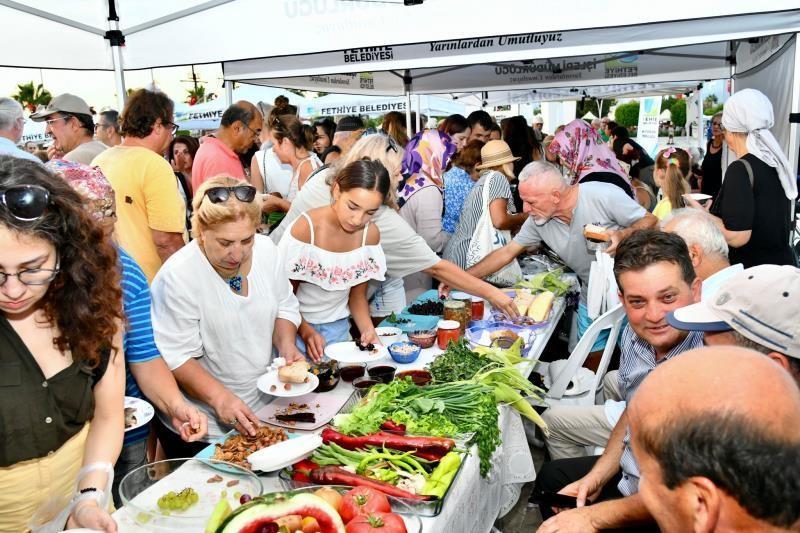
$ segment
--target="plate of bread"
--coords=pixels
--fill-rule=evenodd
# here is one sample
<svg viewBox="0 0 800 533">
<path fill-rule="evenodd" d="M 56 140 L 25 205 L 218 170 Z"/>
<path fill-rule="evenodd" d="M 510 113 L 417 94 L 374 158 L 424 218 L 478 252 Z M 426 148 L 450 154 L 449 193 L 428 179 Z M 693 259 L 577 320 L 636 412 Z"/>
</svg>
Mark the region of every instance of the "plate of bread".
<svg viewBox="0 0 800 533">
<path fill-rule="evenodd" d="M 300 360 L 289 364 L 270 369 L 267 373 L 261 376 L 257 381 L 257 388 L 261 391 L 272 396 L 285 397 L 291 397 L 300 396 L 311 392 L 318 386 L 319 382 L 318 377 L 309 371 L 310 365 L 304 360 Z"/>
</svg>

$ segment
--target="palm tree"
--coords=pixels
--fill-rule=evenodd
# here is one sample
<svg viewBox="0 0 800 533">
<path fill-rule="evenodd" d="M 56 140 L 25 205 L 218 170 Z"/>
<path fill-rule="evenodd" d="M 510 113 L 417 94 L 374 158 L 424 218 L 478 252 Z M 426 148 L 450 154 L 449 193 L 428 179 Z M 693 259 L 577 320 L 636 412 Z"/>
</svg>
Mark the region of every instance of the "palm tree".
<svg viewBox="0 0 800 533">
<path fill-rule="evenodd" d="M 43 84 L 34 85 L 34 81 L 24 84 L 18 84 L 18 93 L 12 97 L 31 112 L 35 112 L 39 105 L 48 105 L 52 99 L 52 95 L 48 90 L 44 89 Z"/>
<path fill-rule="evenodd" d="M 206 94 L 204 85 L 197 85 L 195 88 L 187 90 L 187 97 L 186 101 L 189 105 L 193 105 L 209 101 L 216 99 L 217 95 L 214 93 L 210 93 Z"/>
</svg>

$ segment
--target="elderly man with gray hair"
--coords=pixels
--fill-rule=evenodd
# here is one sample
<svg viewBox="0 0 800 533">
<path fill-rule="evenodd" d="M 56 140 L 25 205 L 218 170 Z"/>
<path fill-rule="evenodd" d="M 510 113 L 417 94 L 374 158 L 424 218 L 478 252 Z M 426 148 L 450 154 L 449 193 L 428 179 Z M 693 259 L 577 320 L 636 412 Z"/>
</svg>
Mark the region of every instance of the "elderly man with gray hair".
<svg viewBox="0 0 800 533">
<path fill-rule="evenodd" d="M 743 270 L 743 264 L 730 265 L 728 257 L 728 247 L 724 236 L 712 217 L 704 211 L 690 208 L 675 209 L 662 223 L 662 229 L 667 232 L 677 234 L 686 242 L 696 274 L 702 281 L 702 292 L 705 297 L 712 296 L 721 284 L 733 275 Z"/>
<path fill-rule="evenodd" d="M 11 98 L 5 97 L 0 97 L 0 155 L 7 155 L 19 158 L 27 159 L 41 163 L 39 159 L 33 155 L 21 149 L 17 145 L 22 137 L 25 120 L 22 106 L 16 101 Z"/>
<path fill-rule="evenodd" d="M 486 256 L 483 260 L 466 271 L 477 278 L 483 278 L 501 269 L 528 248 L 537 247 L 544 243 L 558 255 L 566 265 L 577 274 L 581 282 L 581 294 L 578 315 L 579 336 L 583 335 L 591 323 L 586 305 L 590 268 L 595 256 L 594 251 L 589 250 L 583 231 L 587 223 L 605 227 L 612 243 L 606 252 L 613 254 L 618 243 L 627 236 L 637 230 L 655 227 L 659 221 L 617 186 L 600 182 L 590 182 L 568 185 L 557 168 L 548 162 L 536 161 L 525 166 L 519 174 L 519 191 L 523 204 L 523 210 L 529 217 L 513 240 L 503 247 Z M 593 351 L 603 350 L 607 335 L 601 335 L 593 347 Z"/>
</svg>

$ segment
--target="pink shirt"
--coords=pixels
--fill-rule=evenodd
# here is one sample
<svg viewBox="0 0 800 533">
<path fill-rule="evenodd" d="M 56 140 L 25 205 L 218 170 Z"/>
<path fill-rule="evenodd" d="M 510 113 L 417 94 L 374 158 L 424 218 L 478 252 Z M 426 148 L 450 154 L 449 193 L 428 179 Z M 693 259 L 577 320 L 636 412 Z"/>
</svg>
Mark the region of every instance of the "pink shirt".
<svg viewBox="0 0 800 533">
<path fill-rule="evenodd" d="M 224 175 L 242 179 L 246 178 L 243 166 L 237 154 L 216 137 L 206 136 L 203 141 L 195 156 L 192 171 L 192 188 L 195 192 L 201 184 L 210 178 L 220 175 Z"/>
</svg>

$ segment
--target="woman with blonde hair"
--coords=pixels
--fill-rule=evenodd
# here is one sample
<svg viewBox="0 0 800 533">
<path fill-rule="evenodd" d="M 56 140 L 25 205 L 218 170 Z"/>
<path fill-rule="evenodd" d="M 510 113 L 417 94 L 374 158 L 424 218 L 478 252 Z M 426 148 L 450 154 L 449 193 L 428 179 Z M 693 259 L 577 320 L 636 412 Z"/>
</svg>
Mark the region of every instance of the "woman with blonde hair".
<svg viewBox="0 0 800 533">
<path fill-rule="evenodd" d="M 670 147 L 659 152 L 656 158 L 654 175 L 655 183 L 662 189 L 663 199 L 653 208 L 653 213 L 659 220 L 663 220 L 674 210 L 685 206 L 683 195 L 690 192 L 688 178 L 691 172 L 691 158 L 686 150 Z"/>
<path fill-rule="evenodd" d="M 255 384 L 273 358 L 273 348 L 289 362 L 304 358 L 294 344 L 300 318 L 297 300 L 285 275 L 283 257 L 269 238 L 256 233 L 261 217 L 261 200 L 255 188 L 243 180 L 220 176 L 207 181 L 196 191 L 193 201 L 193 241 L 170 257 L 160 270 L 152 284 L 152 311 L 155 339 L 163 357 L 185 394 L 198 409 L 208 415 L 208 440 L 219 438 L 232 428 L 253 435 L 260 422 L 255 413 L 267 403 Z M 184 457 L 194 455 L 207 444 L 183 442 L 172 429 L 159 421 L 157 432 L 168 457 Z"/>
</svg>

